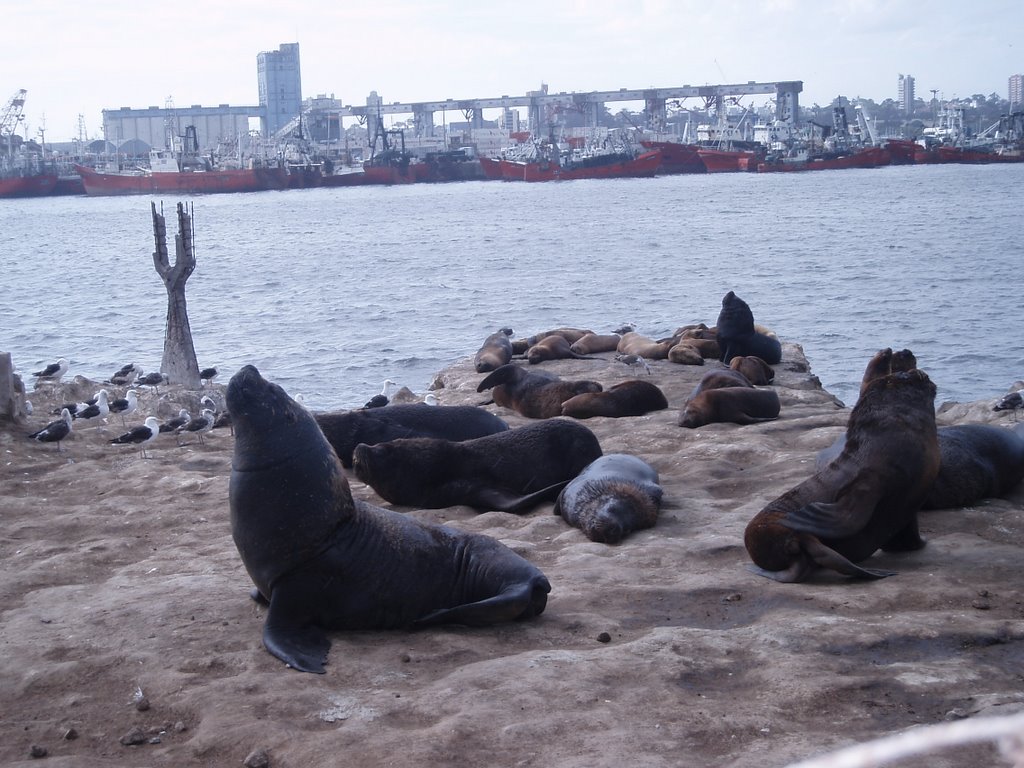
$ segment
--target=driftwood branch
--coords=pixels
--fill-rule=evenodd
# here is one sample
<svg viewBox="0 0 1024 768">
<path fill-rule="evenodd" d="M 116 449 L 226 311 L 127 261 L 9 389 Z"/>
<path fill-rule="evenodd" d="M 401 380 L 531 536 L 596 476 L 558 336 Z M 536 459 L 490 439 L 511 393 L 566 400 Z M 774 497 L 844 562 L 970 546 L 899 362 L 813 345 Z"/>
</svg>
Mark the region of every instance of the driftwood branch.
<svg viewBox="0 0 1024 768">
<path fill-rule="evenodd" d="M 178 231 L 175 237 L 175 262 L 170 264 L 166 240 L 166 225 L 162 210 L 158 212 L 155 203 L 151 203 L 155 246 L 153 254 L 154 267 L 164 283 L 168 296 L 168 307 L 161 372 L 165 374 L 169 383 L 183 385 L 189 388 L 197 388 L 201 386 L 198 363 L 196 357 L 188 318 L 185 291 L 186 282 L 195 269 L 196 263 L 193 242 L 192 212 L 180 201 L 177 205 Z"/>
</svg>

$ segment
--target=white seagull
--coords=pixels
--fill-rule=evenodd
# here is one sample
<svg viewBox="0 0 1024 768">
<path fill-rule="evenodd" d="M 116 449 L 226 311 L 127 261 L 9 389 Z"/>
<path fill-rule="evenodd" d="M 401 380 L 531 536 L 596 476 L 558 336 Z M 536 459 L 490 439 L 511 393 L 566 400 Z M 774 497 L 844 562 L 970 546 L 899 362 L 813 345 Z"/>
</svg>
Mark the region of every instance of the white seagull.
<svg viewBox="0 0 1024 768">
<path fill-rule="evenodd" d="M 66 408 L 61 410 L 61 418 L 48 424 L 42 429 L 27 436 L 40 442 L 57 442 L 58 451 L 62 450 L 60 445 L 61 441 L 71 433 L 72 429 L 72 418 L 70 413 Z"/>
<path fill-rule="evenodd" d="M 105 389 L 101 389 L 97 394 L 95 403 L 84 408 L 79 407 L 73 416 L 77 420 L 106 419 L 110 411 L 108 400 L 108 394 Z"/>
<path fill-rule="evenodd" d="M 109 412 L 121 415 L 123 425 L 126 425 L 125 417 L 130 414 L 136 411 L 138 406 L 137 391 L 133 389 L 129 389 L 124 398 L 117 398 L 109 402 Z"/>
<path fill-rule="evenodd" d="M 178 428 L 175 433 L 180 434 L 193 433 L 198 436 L 200 444 L 203 444 L 203 434 L 210 431 L 213 427 L 215 419 L 214 411 L 208 408 L 202 410 L 200 416 L 192 418 L 189 422 Z"/>
<path fill-rule="evenodd" d="M 68 363 L 66 359 L 61 357 L 56 363 L 51 363 L 41 370 L 31 374 L 37 378 L 37 381 L 48 381 L 59 382 L 61 378 L 68 370 Z"/>
<path fill-rule="evenodd" d="M 143 459 L 148 458 L 145 449 L 145 445 L 155 439 L 160 433 L 160 427 L 159 420 L 153 416 L 148 416 L 143 425 L 134 427 L 127 432 L 114 439 L 110 440 L 110 444 L 127 444 L 138 445 L 141 450 Z"/>
</svg>

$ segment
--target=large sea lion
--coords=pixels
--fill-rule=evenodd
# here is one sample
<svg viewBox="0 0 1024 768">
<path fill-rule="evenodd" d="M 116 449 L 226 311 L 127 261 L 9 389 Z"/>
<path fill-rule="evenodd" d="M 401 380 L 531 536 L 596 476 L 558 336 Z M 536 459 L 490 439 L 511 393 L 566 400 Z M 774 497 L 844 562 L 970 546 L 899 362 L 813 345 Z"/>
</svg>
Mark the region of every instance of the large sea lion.
<svg viewBox="0 0 1024 768">
<path fill-rule="evenodd" d="M 571 344 L 571 350 L 581 355 L 591 355 L 606 352 L 615 352 L 621 336 L 617 333 L 607 334 L 601 334 L 589 333 Z"/>
<path fill-rule="evenodd" d="M 474 358 L 475 370 L 479 373 L 489 372 L 509 362 L 513 354 L 513 348 L 511 340 L 512 328 L 504 328 L 487 336 Z"/>
<path fill-rule="evenodd" d="M 554 504 L 554 513 L 560 515 L 571 525 L 580 528 L 591 541 L 613 544 L 620 542 L 631 531 L 652 527 L 656 522 L 663 493 L 656 470 L 638 457 L 624 454 L 607 454 L 593 461 L 561 491 Z"/>
<path fill-rule="evenodd" d="M 761 358 L 769 365 L 778 364 L 781 360 L 781 345 L 777 339 L 755 329 L 753 315 L 748 305 L 730 290 L 722 299 L 722 306 L 716 326 L 716 338 L 721 350 L 721 361 L 728 364 L 736 355 L 753 355 Z"/>
<path fill-rule="evenodd" d="M 917 513 L 939 471 L 940 458 L 934 411 L 935 386 L 924 372 L 914 369 L 873 378 L 849 415 L 846 444 L 839 456 L 802 483 L 766 505 L 747 525 L 744 538 L 746 549 L 761 574 L 782 582 L 803 581 L 819 566 L 858 578 L 881 578 L 892 574 L 886 571 L 866 569 L 856 565 L 880 548 L 890 551 L 911 551 L 925 545 L 919 536 Z"/>
<path fill-rule="evenodd" d="M 401 438 L 420 437 L 435 437 L 457 441 L 475 438 L 507 430 L 508 424 L 487 410 L 473 406 L 432 406 L 421 403 L 391 405 L 385 408 L 359 409 L 340 412 L 323 412 L 314 414 L 316 421 L 346 468 L 352 468 L 352 451 L 360 443 L 373 444 Z"/>
<path fill-rule="evenodd" d="M 297 670 L 322 673 L 330 643 L 326 630 L 404 628 L 446 623 L 482 625 L 537 616 L 544 610 L 550 583 L 537 568 L 493 538 L 428 523 L 353 500 L 340 463 L 310 413 L 252 367 L 246 365 L 231 379 L 227 391 L 227 404 L 236 433 L 229 492 L 232 536 L 247 572 L 269 608 L 263 630 L 264 647 Z"/>
<path fill-rule="evenodd" d="M 732 423 L 744 425 L 776 419 L 780 412 L 780 401 L 774 389 L 768 388 L 762 389 L 738 386 L 705 390 L 687 401 L 682 408 L 678 421 L 680 427 L 695 428 L 713 423 Z"/>
<path fill-rule="evenodd" d="M 581 354 L 574 351 L 569 341 L 561 335 L 553 334 L 543 338 L 526 350 L 526 358 L 530 364 L 537 364 L 548 360 L 569 359 L 590 359 L 587 355 Z"/>
<path fill-rule="evenodd" d="M 729 364 L 731 369 L 739 372 L 753 385 L 768 385 L 774 380 L 774 369 L 759 357 L 748 355 L 734 357 Z"/>
<path fill-rule="evenodd" d="M 601 392 L 580 394 L 569 399 L 562 403 L 562 415 L 580 419 L 596 416 L 615 417 L 639 416 L 655 410 L 660 410 L 668 407 L 668 402 L 662 390 L 652 383 L 634 378 L 621 383 Z"/>
<path fill-rule="evenodd" d="M 965 424 L 938 427 L 937 436 L 940 454 L 940 466 L 939 471 L 922 505 L 922 510 L 947 509 L 968 506 L 986 498 L 1002 497 L 1018 485 L 1024 477 L 1024 423 L 1012 429 L 986 424 Z M 840 455 L 846 443 L 846 435 L 841 435 L 831 446 L 820 451 L 816 459 L 816 468 L 820 470 Z"/>
<path fill-rule="evenodd" d="M 669 351 L 677 341 L 673 338 L 657 341 L 636 332 L 628 332 L 621 335 L 616 351 L 621 354 L 632 354 L 648 359 L 667 359 Z"/>
<path fill-rule="evenodd" d="M 477 389 L 478 393 L 492 388 L 492 398 L 497 405 L 509 408 L 528 418 L 544 419 L 560 415 L 563 402 L 578 394 L 602 391 L 602 386 L 595 381 L 585 380 L 566 381 L 546 371 L 528 371 L 519 366 L 508 364 L 497 369 L 482 380 Z"/>
<path fill-rule="evenodd" d="M 916 357 L 908 348 L 895 352 L 890 348 L 884 348 L 876 353 L 871 359 L 865 369 L 860 388 L 860 394 L 863 394 L 870 382 L 876 378 L 896 372 L 913 370 L 917 368 Z"/>
<path fill-rule="evenodd" d="M 524 512 L 551 498 L 588 464 L 602 454 L 597 437 L 581 424 L 560 418 L 546 420 L 474 440 L 455 442 L 431 438 L 416 438 L 397 440 L 372 446 L 359 445 L 354 452 L 353 465 L 357 477 L 390 503 L 417 508 L 440 508 L 464 504 L 478 509 Z"/>
</svg>

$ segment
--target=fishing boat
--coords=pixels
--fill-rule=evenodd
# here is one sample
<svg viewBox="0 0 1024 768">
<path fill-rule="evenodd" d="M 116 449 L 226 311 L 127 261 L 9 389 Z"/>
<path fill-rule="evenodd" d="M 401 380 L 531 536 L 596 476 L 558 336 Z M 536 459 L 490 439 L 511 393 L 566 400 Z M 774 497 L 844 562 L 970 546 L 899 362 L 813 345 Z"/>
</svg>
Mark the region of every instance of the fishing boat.
<svg viewBox="0 0 1024 768">
<path fill-rule="evenodd" d="M 0 173 L 0 198 L 13 198 L 47 196 L 52 194 L 58 182 L 58 177 L 56 173 L 40 172 L 20 174 L 14 172 L 8 173 Z"/>
<path fill-rule="evenodd" d="M 801 154 L 777 156 L 768 154 L 763 162 L 758 163 L 757 172 L 783 172 L 848 169 L 853 168 L 873 168 L 891 164 L 891 157 L 888 151 L 881 147 L 867 146 L 846 151 L 828 152 L 812 155 L 805 152 Z"/>
<path fill-rule="evenodd" d="M 634 178 L 655 176 L 661 161 L 661 150 L 639 152 L 633 145 L 606 135 L 600 141 L 596 139 L 588 143 L 582 141 L 566 142 L 556 142 L 550 139 L 522 148 L 520 155 L 513 159 L 503 158 L 500 163 L 503 180 L 529 182 L 613 178 Z"/>
<path fill-rule="evenodd" d="M 218 166 L 212 158 L 199 155 L 194 126 L 187 126 L 181 148 L 155 148 L 150 151 L 148 168 L 138 167 L 130 169 L 106 172 L 81 165 L 74 165 L 81 178 L 86 194 L 92 196 L 151 194 L 206 194 L 261 191 L 287 189 L 290 184 L 288 170 L 282 166 L 256 163 L 254 158 L 246 168 L 227 168 Z"/>
<path fill-rule="evenodd" d="M 641 145 L 648 150 L 657 150 L 661 152 L 658 174 L 665 174 L 706 173 L 707 169 L 698 152 L 700 148 L 698 145 L 680 142 L 652 140 L 641 140 Z"/>
<path fill-rule="evenodd" d="M 697 151 L 699 157 L 705 168 L 707 173 L 740 172 L 752 172 L 757 170 L 757 165 L 764 155 L 755 149 L 735 149 L 704 147 L 699 147 Z"/>
</svg>

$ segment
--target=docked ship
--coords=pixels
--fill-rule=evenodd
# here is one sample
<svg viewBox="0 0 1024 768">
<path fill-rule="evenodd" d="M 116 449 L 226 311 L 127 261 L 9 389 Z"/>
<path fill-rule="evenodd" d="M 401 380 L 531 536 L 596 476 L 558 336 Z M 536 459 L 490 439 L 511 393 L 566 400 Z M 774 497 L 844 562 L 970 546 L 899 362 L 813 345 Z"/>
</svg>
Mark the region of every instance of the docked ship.
<svg viewBox="0 0 1024 768">
<path fill-rule="evenodd" d="M 138 167 L 127 170 L 106 172 L 80 165 L 74 167 L 81 177 L 86 194 L 92 196 L 151 194 L 206 194 L 261 191 L 285 189 L 289 187 L 288 169 L 279 165 L 261 164 L 252 159 L 246 168 L 228 168 L 217 165 L 211 157 L 199 155 L 195 126 L 187 126 L 180 146 L 150 150 L 148 168 Z"/>
<path fill-rule="evenodd" d="M 640 152 L 628 145 L 605 139 L 601 144 L 593 143 L 589 145 L 577 146 L 546 141 L 525 149 L 521 159 L 501 159 L 500 166 L 503 180 L 535 182 L 547 181 L 616 178 L 637 178 L 654 176 L 658 170 L 661 160 L 660 150 Z"/>
<path fill-rule="evenodd" d="M 771 142 L 766 156 L 757 166 L 757 172 L 789 172 L 859 168 L 874 168 L 891 164 L 891 155 L 887 149 L 876 144 L 870 129 L 858 107 L 856 126 L 850 127 L 844 106 L 835 106 L 833 110 L 833 126 L 810 123 L 802 132 L 793 132 L 788 136 Z"/>
<path fill-rule="evenodd" d="M 53 193 L 58 183 L 58 176 L 56 172 L 36 171 L 19 171 L 13 169 L 9 171 L 0 170 L 0 198 L 13 198 L 47 196 Z"/>
<path fill-rule="evenodd" d="M 660 152 L 660 163 L 657 173 L 667 175 L 693 173 L 706 173 L 707 169 L 699 154 L 700 147 L 695 144 L 673 141 L 651 140 L 641 140 L 641 146 L 650 151 L 656 150 Z"/>
</svg>

